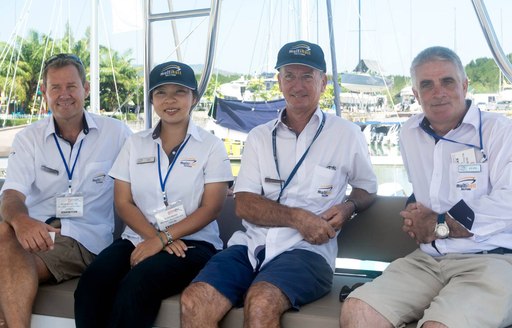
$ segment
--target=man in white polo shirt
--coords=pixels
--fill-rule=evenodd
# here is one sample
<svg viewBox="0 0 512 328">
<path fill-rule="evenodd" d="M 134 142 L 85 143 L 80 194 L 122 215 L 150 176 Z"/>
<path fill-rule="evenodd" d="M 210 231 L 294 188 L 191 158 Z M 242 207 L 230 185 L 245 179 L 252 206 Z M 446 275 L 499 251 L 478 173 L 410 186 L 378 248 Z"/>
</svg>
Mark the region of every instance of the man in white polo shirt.
<svg viewBox="0 0 512 328">
<path fill-rule="evenodd" d="M 0 321 L 10 327 L 29 327 L 32 307 L 40 282 L 59 282 L 77 277 L 102 249 L 111 243 L 114 225 L 113 204 L 113 181 L 108 175 L 111 166 L 130 131 L 121 121 L 87 113 L 84 109 L 84 103 L 90 89 L 83 64 L 77 56 L 70 54 L 59 54 L 51 57 L 45 62 L 41 90 L 52 115 L 27 127 L 16 135 L 9 158 L 7 177 L 1 191 L 0 254 Z"/>
<path fill-rule="evenodd" d="M 341 328 L 368 327 L 404 327 L 407 323 L 418 321 L 417 327 L 428 328 L 467 327 L 509 327 L 512 322 L 512 204 L 512 121 L 497 113 L 483 112 L 471 101 L 465 99 L 469 82 L 459 57 L 450 49 L 443 47 L 430 47 L 419 53 L 411 64 L 411 79 L 415 96 L 424 112 L 410 118 L 401 129 L 400 143 L 402 156 L 414 191 L 401 215 L 404 219 L 403 230 L 420 245 L 420 249 L 390 264 L 379 278 L 358 288 L 349 295 L 342 308 Z"/>
<path fill-rule="evenodd" d="M 276 66 L 280 88 L 286 100 L 286 107 L 277 119 L 254 128 L 247 137 L 240 171 L 235 186 L 236 212 L 243 220 L 246 231 L 236 232 L 230 240 L 228 248 L 212 258 L 191 285 L 182 293 L 182 327 L 215 327 L 231 307 L 244 305 L 245 327 L 277 327 L 282 313 L 291 308 L 296 309 L 323 296 L 330 291 L 337 252 L 337 235 L 342 226 L 356 212 L 369 206 L 377 190 L 376 179 L 371 166 L 367 144 L 358 126 L 339 117 L 326 114 L 319 109 L 319 100 L 327 85 L 326 68 L 323 51 L 318 45 L 303 41 L 285 44 L 279 52 Z M 353 187 L 348 199 L 346 193 L 348 183 Z"/>
</svg>

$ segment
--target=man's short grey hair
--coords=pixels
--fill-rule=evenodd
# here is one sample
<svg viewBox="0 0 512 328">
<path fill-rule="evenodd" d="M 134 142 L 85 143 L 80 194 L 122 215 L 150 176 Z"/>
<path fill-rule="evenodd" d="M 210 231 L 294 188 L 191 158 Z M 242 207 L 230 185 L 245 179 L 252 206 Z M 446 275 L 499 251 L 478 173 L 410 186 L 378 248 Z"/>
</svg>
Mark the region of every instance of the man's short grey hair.
<svg viewBox="0 0 512 328">
<path fill-rule="evenodd" d="M 446 61 L 450 62 L 455 65 L 460 76 L 462 80 L 466 79 L 466 74 L 464 68 L 460 59 L 458 55 L 452 50 L 448 48 L 439 46 L 436 46 L 427 48 L 422 51 L 416 56 L 412 62 L 410 69 L 412 84 L 415 85 L 416 81 L 416 77 L 415 75 L 417 67 L 428 62 L 435 61 Z"/>
</svg>

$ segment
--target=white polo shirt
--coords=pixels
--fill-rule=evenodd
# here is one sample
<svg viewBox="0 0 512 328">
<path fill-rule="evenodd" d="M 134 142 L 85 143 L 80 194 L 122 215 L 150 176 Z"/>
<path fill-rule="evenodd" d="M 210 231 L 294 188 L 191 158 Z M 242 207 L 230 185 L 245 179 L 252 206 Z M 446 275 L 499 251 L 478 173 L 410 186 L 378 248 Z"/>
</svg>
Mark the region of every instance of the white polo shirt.
<svg viewBox="0 0 512 328">
<path fill-rule="evenodd" d="M 165 188 L 169 203 L 181 200 L 187 215 L 192 213 L 200 206 L 205 184 L 219 182 L 228 182 L 233 181 L 229 159 L 222 141 L 190 121 L 187 133 L 191 137 L 178 156 L 168 178 Z M 169 159 L 163 150 L 160 137 L 153 139 L 153 130 L 149 129 L 135 134 L 130 137 L 119 154 L 109 174 L 114 178 L 131 183 L 132 196 L 137 206 L 151 224 L 156 225 L 155 210 L 163 207 L 163 199 L 160 184 L 158 169 L 157 144 L 160 146 L 162 180 L 164 178 L 170 164 Z M 183 237 L 182 239 L 205 241 L 210 243 L 217 249 L 222 249 L 223 244 L 220 238 L 217 222 L 215 220 L 197 232 Z M 135 246 L 144 240 L 127 225 L 121 237 L 130 240 Z"/>
<path fill-rule="evenodd" d="M 488 159 L 485 163 L 481 163 L 483 157 L 480 150 L 463 144 L 479 145 L 480 113 L 477 107 L 472 104 L 460 125 L 443 136 L 459 143 L 439 140 L 436 145 L 434 137 L 426 133 L 420 126 L 425 114 L 415 115 L 407 121 L 401 130 L 400 143 L 403 158 L 416 200 L 437 213 L 445 213 L 461 200 L 474 212 L 475 218 L 470 231 L 475 235 L 469 238 L 451 238 L 436 240 L 436 246 L 441 253 L 473 253 L 500 247 L 512 249 L 512 146 L 512 121 L 499 114 L 481 111 L 483 147 Z M 465 167 L 455 163 L 456 153 L 464 151 L 474 154 L 480 172 L 465 173 Z M 434 256 L 441 255 L 429 244 L 422 244 L 421 249 Z M 470 185 L 463 183 L 470 180 Z"/>
<path fill-rule="evenodd" d="M 83 142 L 72 178 L 72 191 L 82 193 L 84 198 L 83 217 L 69 218 L 62 218 L 61 234 L 77 240 L 91 252 L 97 254 L 112 242 L 112 234 L 114 226 L 113 201 L 113 180 L 108 177 L 108 172 L 127 137 L 131 132 L 121 121 L 89 113 L 84 111 L 87 127 L 79 135 L 73 147 L 63 139 L 58 138 L 59 144 L 70 169 L 76 157 L 82 140 Z M 26 203 L 30 216 L 43 222 L 49 218 L 56 216 L 56 203 L 55 196 L 68 191 L 68 178 L 64 163 L 54 139 L 55 126 L 53 117 L 50 116 L 26 127 L 16 135 L 12 145 L 12 151 L 9 157 L 7 175 L 2 191 L 9 189 L 17 190 L 26 196 Z"/>
<path fill-rule="evenodd" d="M 356 188 L 360 188 L 374 194 L 377 190 L 376 176 L 373 171 L 366 141 L 358 126 L 337 116 L 325 114 L 326 120 L 323 129 L 311 147 L 307 156 L 288 186 L 284 190 L 280 203 L 292 207 L 304 208 L 316 214 L 320 214 L 336 204 L 340 204 L 346 196 L 347 183 Z M 280 184 L 266 182 L 265 178 L 286 180 L 294 167 L 311 143 L 322 121 L 322 112 L 318 108 L 310 121 L 298 137 L 281 121 L 282 117 L 255 128 L 249 133 L 246 141 L 240 170 L 235 186 L 235 192 L 251 192 L 259 195 L 263 192 L 265 197 L 276 201 L 280 191 Z M 257 247 L 265 245 L 266 249 L 264 265 L 274 257 L 286 251 L 294 249 L 303 249 L 317 253 L 324 257 L 334 271 L 337 252 L 337 241 L 335 237 L 323 245 L 313 245 L 305 241 L 297 230 L 285 227 L 269 228 L 258 226 L 242 220 L 247 232 L 236 232 L 230 240 L 229 245 L 241 244 L 248 246 L 249 257 L 253 265 L 257 264 L 253 254 Z M 280 177 L 277 172 L 273 154 L 272 130 L 277 129 L 276 145 Z"/>
</svg>

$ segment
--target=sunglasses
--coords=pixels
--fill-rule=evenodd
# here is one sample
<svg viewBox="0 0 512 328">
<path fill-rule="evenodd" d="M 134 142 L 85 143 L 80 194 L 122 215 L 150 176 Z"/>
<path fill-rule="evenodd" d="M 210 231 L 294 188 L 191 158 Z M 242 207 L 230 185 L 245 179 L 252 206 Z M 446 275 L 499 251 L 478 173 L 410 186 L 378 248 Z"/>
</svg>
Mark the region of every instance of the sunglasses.
<svg viewBox="0 0 512 328">
<path fill-rule="evenodd" d="M 70 60 L 84 67 L 84 66 L 82 62 L 79 57 L 73 54 L 60 53 L 55 55 L 51 56 L 45 61 L 44 66 L 45 69 L 54 62 L 58 60 L 64 60 L 62 59 Z"/>
</svg>

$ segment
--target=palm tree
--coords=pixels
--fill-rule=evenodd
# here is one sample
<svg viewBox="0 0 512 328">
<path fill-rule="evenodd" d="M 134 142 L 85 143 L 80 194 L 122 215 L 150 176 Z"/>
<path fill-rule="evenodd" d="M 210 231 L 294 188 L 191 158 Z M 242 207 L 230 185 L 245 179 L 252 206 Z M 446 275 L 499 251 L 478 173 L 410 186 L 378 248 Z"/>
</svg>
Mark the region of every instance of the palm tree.
<svg viewBox="0 0 512 328">
<path fill-rule="evenodd" d="M 133 66 L 131 56 L 131 51 L 128 51 L 123 54 L 119 54 L 119 52 L 110 50 L 104 47 L 100 47 L 100 104 L 101 108 L 116 112 L 122 110 L 123 106 L 129 103 L 140 103 L 143 84 L 140 74 L 141 68 L 137 68 Z"/>
</svg>

